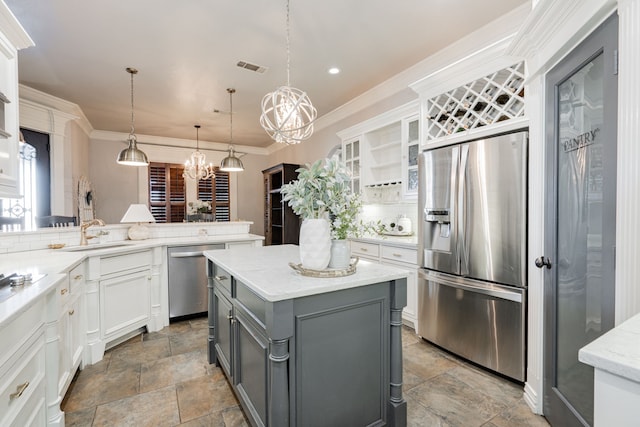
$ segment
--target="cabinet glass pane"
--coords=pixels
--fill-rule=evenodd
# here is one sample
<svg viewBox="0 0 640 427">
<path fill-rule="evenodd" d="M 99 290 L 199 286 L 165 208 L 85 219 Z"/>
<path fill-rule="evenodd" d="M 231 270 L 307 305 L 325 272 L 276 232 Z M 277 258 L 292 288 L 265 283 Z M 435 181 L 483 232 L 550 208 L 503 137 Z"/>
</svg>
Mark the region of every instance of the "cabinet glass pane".
<svg viewBox="0 0 640 427">
<path fill-rule="evenodd" d="M 359 160 L 355 160 L 353 163 L 353 170 L 352 175 L 354 178 L 359 177 L 360 165 Z"/>
<path fill-rule="evenodd" d="M 416 169 L 410 169 L 408 172 L 408 184 L 407 188 L 408 192 L 417 191 L 418 187 L 418 170 Z"/>
<path fill-rule="evenodd" d="M 409 141 L 411 141 L 418 140 L 419 136 L 419 128 L 418 124 L 419 124 L 418 120 L 414 120 L 414 121 L 409 122 Z"/>
<path fill-rule="evenodd" d="M 352 159 L 352 145 L 350 144 L 345 144 L 345 160 L 348 161 Z"/>
<path fill-rule="evenodd" d="M 411 166 L 417 166 L 418 158 L 419 146 L 416 144 L 408 146 L 408 165 Z"/>
<path fill-rule="evenodd" d="M 354 141 L 353 144 L 353 157 L 355 158 L 359 157 L 359 141 Z"/>
</svg>

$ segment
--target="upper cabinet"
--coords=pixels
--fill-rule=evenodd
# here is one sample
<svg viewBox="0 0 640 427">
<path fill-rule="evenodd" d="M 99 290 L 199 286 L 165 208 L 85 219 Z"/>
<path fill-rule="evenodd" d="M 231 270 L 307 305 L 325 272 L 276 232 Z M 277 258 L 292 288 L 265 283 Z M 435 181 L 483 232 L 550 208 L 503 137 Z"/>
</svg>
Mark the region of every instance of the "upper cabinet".
<svg viewBox="0 0 640 427">
<path fill-rule="evenodd" d="M 0 197 L 19 197 L 19 171 L 18 154 L 19 150 L 18 77 L 18 64 L 17 51 L 21 49 L 32 46 L 33 42 L 13 15 L 4 2 L 0 2 Z"/>
<path fill-rule="evenodd" d="M 345 165 L 352 175 L 353 191 L 362 193 L 364 201 L 370 203 L 383 203 L 396 202 L 403 199 L 417 197 L 417 161 L 420 137 L 419 104 L 417 100 L 338 132 L 338 136 L 342 139 L 342 155 Z"/>
</svg>

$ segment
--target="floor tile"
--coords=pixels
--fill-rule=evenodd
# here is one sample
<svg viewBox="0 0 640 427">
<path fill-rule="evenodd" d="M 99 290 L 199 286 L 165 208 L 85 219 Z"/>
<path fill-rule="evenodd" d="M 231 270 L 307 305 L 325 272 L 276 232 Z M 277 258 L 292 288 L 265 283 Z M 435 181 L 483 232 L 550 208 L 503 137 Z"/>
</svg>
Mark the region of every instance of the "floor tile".
<svg viewBox="0 0 640 427">
<path fill-rule="evenodd" d="M 162 389 L 141 394 L 101 405 L 97 408 L 93 426 L 111 426 L 115 425 L 130 426 L 173 426 L 179 423 L 179 414 L 176 396 L 176 391 L 174 386 L 170 386 Z"/>
<path fill-rule="evenodd" d="M 499 415 L 493 418 L 490 422 L 496 427 L 511 427 L 515 426 L 522 427 L 548 427 L 549 425 L 544 417 L 532 413 L 532 412 L 526 403 L 522 400 L 515 403 Z"/>
<path fill-rule="evenodd" d="M 220 379 L 205 376 L 181 383 L 176 386 L 180 411 L 180 420 L 184 422 L 194 419 L 238 405 L 238 404 L 228 383 L 224 378 Z"/>
<path fill-rule="evenodd" d="M 405 370 L 425 380 L 443 373 L 457 366 L 457 364 L 449 359 L 431 350 L 427 344 L 423 343 L 417 343 L 403 347 L 403 364 Z"/>
<path fill-rule="evenodd" d="M 206 346 L 208 335 L 208 329 L 196 329 L 182 334 L 169 336 L 169 339 L 171 355 L 175 355 L 190 352 L 197 350 L 203 349 L 203 346 Z"/>
<path fill-rule="evenodd" d="M 448 424 L 467 427 L 480 426 L 507 408 L 505 404 L 494 399 L 482 392 L 471 388 L 466 384 L 448 373 L 444 373 L 428 380 L 423 384 L 408 391 L 407 395 L 425 407 Z"/>
<path fill-rule="evenodd" d="M 181 427 L 248 427 L 249 425 L 239 406 L 235 407 L 231 407 L 187 422 L 179 425 Z"/>
<path fill-rule="evenodd" d="M 65 412 L 65 427 L 82 427 L 91 426 L 93 422 L 96 410 L 95 406 L 90 408 L 73 412 Z"/>
</svg>

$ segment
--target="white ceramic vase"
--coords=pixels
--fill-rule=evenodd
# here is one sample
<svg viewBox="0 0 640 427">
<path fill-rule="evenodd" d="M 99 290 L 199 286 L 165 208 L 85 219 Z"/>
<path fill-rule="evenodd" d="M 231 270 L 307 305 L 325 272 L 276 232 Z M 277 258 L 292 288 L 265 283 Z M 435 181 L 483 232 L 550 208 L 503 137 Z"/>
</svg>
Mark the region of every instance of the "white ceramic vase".
<svg viewBox="0 0 640 427">
<path fill-rule="evenodd" d="M 309 269 L 322 270 L 328 266 L 330 260 L 331 252 L 330 225 L 328 221 L 324 219 L 304 219 L 300 229 L 299 240 L 300 258 L 302 266 Z"/>
<path fill-rule="evenodd" d="M 336 269 L 345 269 L 349 266 L 351 254 L 349 245 L 347 240 L 342 239 L 340 240 L 335 240 L 335 239 L 331 241 L 331 256 L 329 264 L 329 268 Z"/>
</svg>

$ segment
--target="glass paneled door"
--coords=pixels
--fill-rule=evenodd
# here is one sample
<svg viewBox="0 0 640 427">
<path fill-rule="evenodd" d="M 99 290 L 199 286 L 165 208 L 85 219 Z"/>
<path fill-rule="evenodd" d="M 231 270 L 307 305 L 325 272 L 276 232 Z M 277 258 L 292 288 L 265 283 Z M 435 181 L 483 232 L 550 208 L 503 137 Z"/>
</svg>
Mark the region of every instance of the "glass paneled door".
<svg viewBox="0 0 640 427">
<path fill-rule="evenodd" d="M 536 266 L 545 269 L 545 341 L 544 414 L 553 426 L 593 425 L 593 368 L 578 361 L 578 350 L 613 327 L 614 322 L 616 167 L 617 80 L 614 53 L 617 47 L 617 18 L 613 15 L 547 75 L 547 134 L 546 138 L 548 182 L 546 190 L 549 203 L 546 219 L 545 251 L 547 256 L 536 259 Z"/>
</svg>

